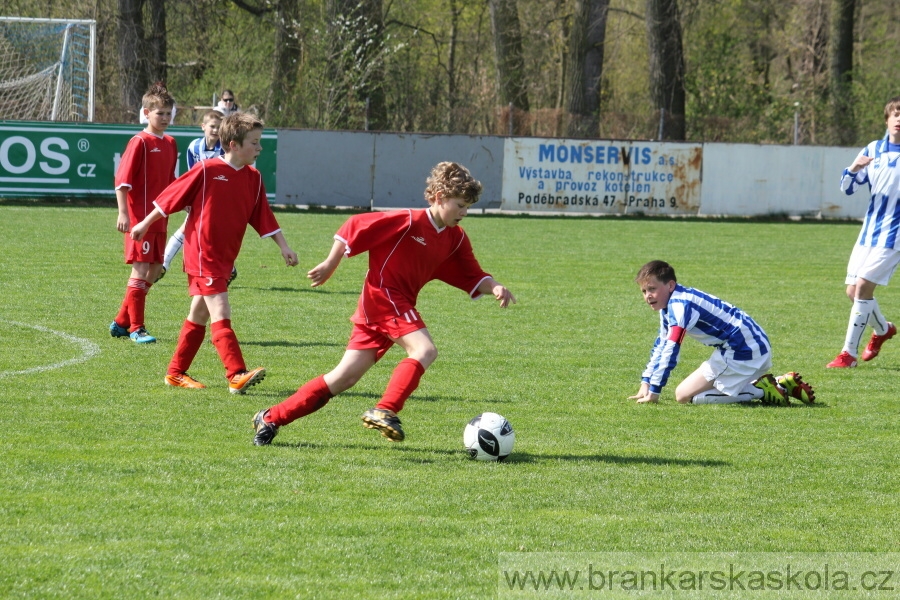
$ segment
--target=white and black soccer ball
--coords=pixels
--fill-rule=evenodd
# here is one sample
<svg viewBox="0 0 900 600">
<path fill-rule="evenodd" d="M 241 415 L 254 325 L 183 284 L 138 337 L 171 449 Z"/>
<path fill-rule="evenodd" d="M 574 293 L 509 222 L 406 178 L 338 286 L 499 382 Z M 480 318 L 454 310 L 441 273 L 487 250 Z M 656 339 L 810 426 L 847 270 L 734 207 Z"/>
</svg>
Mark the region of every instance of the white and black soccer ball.
<svg viewBox="0 0 900 600">
<path fill-rule="evenodd" d="M 504 461 L 512 451 L 515 439 L 515 432 L 507 419 L 497 413 L 485 412 L 472 419 L 466 426 L 463 433 L 464 445 L 470 458 L 485 461 Z"/>
</svg>

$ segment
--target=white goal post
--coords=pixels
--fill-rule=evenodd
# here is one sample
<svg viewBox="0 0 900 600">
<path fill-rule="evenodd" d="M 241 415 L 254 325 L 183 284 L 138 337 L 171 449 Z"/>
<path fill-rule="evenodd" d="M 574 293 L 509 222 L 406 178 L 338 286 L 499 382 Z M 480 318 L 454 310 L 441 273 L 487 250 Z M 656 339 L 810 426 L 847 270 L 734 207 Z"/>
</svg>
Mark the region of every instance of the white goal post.
<svg viewBox="0 0 900 600">
<path fill-rule="evenodd" d="M 0 118 L 21 120 L 94 121 L 94 78 L 96 47 L 96 21 L 59 19 L 12 17 L 0 17 Z"/>
</svg>

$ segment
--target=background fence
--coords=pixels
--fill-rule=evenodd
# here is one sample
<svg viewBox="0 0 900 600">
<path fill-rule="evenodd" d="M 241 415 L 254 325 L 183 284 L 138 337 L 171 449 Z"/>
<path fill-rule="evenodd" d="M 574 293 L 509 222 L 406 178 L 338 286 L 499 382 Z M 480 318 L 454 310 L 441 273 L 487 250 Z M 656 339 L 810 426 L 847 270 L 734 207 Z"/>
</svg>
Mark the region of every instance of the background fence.
<svg viewBox="0 0 900 600">
<path fill-rule="evenodd" d="M 661 142 L 383 133 L 280 129 L 264 132 L 264 150 L 256 165 L 263 174 L 270 200 L 280 204 L 346 207 L 395 208 L 424 206 L 423 190 L 430 168 L 442 159 L 464 163 L 485 186 L 478 208 L 554 213 L 760 216 L 770 214 L 838 218 L 861 217 L 867 195 L 845 196 L 838 188 L 840 174 L 853 160 L 859 149 L 853 148 L 708 143 L 676 144 Z M 12 121 L 0 121 L 0 196 L 41 197 L 113 197 L 113 174 L 128 139 L 138 130 L 136 126 Z M 198 127 L 169 127 L 181 150 L 180 172 L 187 168 L 183 152 L 190 140 L 202 134 Z"/>
</svg>

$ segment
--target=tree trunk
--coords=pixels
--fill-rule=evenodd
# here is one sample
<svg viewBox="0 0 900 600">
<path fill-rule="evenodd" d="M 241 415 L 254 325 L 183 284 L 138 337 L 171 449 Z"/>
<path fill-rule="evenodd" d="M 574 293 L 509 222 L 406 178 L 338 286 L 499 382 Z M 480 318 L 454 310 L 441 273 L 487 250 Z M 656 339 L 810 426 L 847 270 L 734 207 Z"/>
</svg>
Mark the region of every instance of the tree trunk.
<svg viewBox="0 0 900 600">
<path fill-rule="evenodd" d="M 856 0 L 832 0 L 831 69 L 831 88 L 832 126 L 835 142 L 843 146 L 849 146 L 855 144 L 856 136 L 852 97 L 852 82 L 855 11 Z"/>
<path fill-rule="evenodd" d="M 371 130 L 382 130 L 387 124 L 385 98 L 383 86 L 383 35 L 384 29 L 382 0 L 328 0 L 329 49 L 327 73 L 329 90 L 326 111 L 326 127 L 344 129 L 361 126 L 361 121 L 354 115 L 365 114 L 365 127 Z"/>
<path fill-rule="evenodd" d="M 146 0 L 149 17 L 149 36 L 147 36 L 143 17 L 145 0 L 118 0 L 118 41 L 120 72 L 122 76 L 121 95 L 123 120 L 136 122 L 144 93 L 155 81 L 165 81 L 167 74 L 167 52 L 166 7 L 165 0 Z"/>
<path fill-rule="evenodd" d="M 523 119 L 515 117 L 520 111 L 528 112 L 529 106 L 526 85 L 521 33 L 518 12 L 517 0 L 490 0 L 490 10 L 496 60 L 499 91 L 499 97 L 504 107 L 512 105 L 514 114 L 509 114 L 508 118 L 513 120 L 513 127 L 507 129 L 518 135 L 524 133 Z"/>
<path fill-rule="evenodd" d="M 118 55 L 121 77 L 121 96 L 123 121 L 137 123 L 139 117 L 138 112 L 140 108 L 143 95 L 149 86 L 144 49 L 144 32 L 142 16 L 142 10 L 143 0 L 118 0 Z"/>
<path fill-rule="evenodd" d="M 566 134 L 571 137 L 596 137 L 599 131 L 600 87 L 603 65 L 606 24 L 610 0 L 576 0 L 573 15 L 573 21 L 570 29 L 567 85 L 569 121 Z"/>
<path fill-rule="evenodd" d="M 288 125 L 299 121 L 302 107 L 294 100 L 299 96 L 295 92 L 299 83 L 302 60 L 302 49 L 300 41 L 300 33 L 296 24 L 300 22 L 300 9 L 298 0 L 279 0 L 275 8 L 276 12 L 275 50 L 273 60 L 272 78 L 265 110 L 264 119 L 271 126 Z"/>
<path fill-rule="evenodd" d="M 448 105 L 446 125 L 448 132 L 452 133 L 455 131 L 456 123 L 457 92 L 456 83 L 456 55 L 458 39 L 458 26 L 460 11 L 457 5 L 457 0 L 449 0 L 450 8 L 450 28 L 448 44 L 447 66 L 448 82 Z"/>
<path fill-rule="evenodd" d="M 659 111 L 663 122 L 661 140 L 684 140 L 686 136 L 685 123 L 685 98 L 684 75 L 685 70 L 682 41 L 682 35 L 677 0 L 646 0 L 646 21 L 649 51 L 650 93 L 654 107 Z"/>
<path fill-rule="evenodd" d="M 167 81 L 167 44 L 166 21 L 166 5 L 165 0 L 147 0 L 149 11 L 149 24 L 150 34 L 146 42 L 146 51 L 148 58 L 148 78 L 151 83 L 158 81 Z"/>
<path fill-rule="evenodd" d="M 366 49 L 364 53 L 365 59 L 365 73 L 359 93 L 362 101 L 366 103 L 367 109 L 367 129 L 375 131 L 385 130 L 388 124 L 384 83 L 384 23 L 383 4 L 382 0 L 365 0 L 361 5 L 364 25 L 366 32 L 361 42 Z"/>
</svg>

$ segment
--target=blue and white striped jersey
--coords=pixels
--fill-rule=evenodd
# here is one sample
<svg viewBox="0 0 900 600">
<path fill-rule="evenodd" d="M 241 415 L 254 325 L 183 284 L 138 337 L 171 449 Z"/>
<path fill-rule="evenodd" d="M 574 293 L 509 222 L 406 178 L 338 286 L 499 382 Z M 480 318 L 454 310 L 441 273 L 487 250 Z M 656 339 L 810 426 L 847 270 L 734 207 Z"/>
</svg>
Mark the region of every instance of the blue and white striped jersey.
<svg viewBox="0 0 900 600">
<path fill-rule="evenodd" d="M 660 327 L 658 336 L 651 351 L 650 359 L 642 375 L 642 381 L 649 384 L 650 392 L 658 394 L 666 384 L 670 374 L 677 364 L 682 340 L 687 335 L 706 345 L 716 348 L 728 360 L 742 361 L 762 357 L 771 352 L 770 342 L 764 330 L 745 312 L 714 296 L 695 289 L 677 284 L 666 307 L 660 311 Z"/>
<path fill-rule="evenodd" d="M 188 146 L 187 153 L 188 167 L 192 168 L 196 162 L 224 155 L 224 151 L 218 139 L 213 149 L 207 149 L 205 137 L 201 137 L 192 141 Z"/>
<path fill-rule="evenodd" d="M 900 169 L 897 162 L 900 157 L 900 146 L 890 143 L 887 135 L 885 138 L 871 142 L 859 154 L 873 158 L 873 161 L 854 175 L 847 168 L 842 172 L 840 187 L 848 195 L 855 193 L 861 184 L 869 183 L 871 198 L 865 216 L 862 228 L 857 240 L 857 245 L 898 249 L 900 243 Z"/>
</svg>

